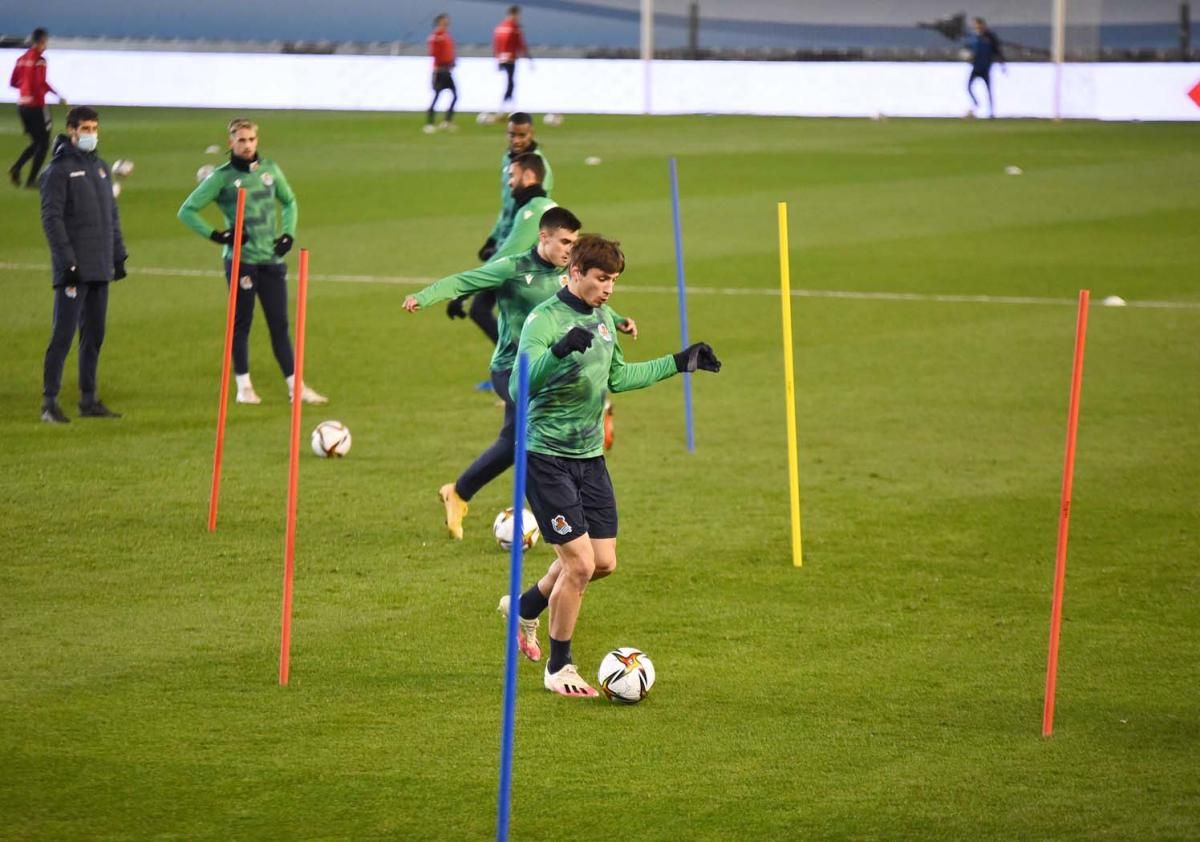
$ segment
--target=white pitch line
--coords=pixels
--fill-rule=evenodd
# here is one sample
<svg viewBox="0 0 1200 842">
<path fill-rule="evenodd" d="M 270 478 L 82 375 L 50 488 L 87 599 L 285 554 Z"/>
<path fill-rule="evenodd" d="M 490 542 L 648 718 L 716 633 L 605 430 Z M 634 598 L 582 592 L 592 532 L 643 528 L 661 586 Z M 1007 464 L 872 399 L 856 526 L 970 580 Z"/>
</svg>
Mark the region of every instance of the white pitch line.
<svg viewBox="0 0 1200 842">
<path fill-rule="evenodd" d="M 1027 296 L 978 295 L 835 290 L 792 289 L 792 297 L 905 302 L 970 303 L 1014 305 L 1075 306 L 1077 299 Z M 313 273 L 310 277 L 313 281 L 396 285 L 422 287 L 437 279 L 430 277 Z M 779 296 L 779 290 L 772 288 L 705 287 L 693 286 L 687 289 L 688 295 L 751 296 Z M 179 268 L 129 267 L 130 274 L 183 277 L 220 277 L 219 271 Z M 1126 301 L 1124 306 L 1130 308 L 1187 310 L 1200 308 L 1200 301 Z M 621 285 L 621 293 L 677 294 L 676 287 L 656 285 Z M 0 271 L 45 271 L 49 268 L 43 264 L 0 262 Z M 1104 306 L 1101 300 L 1094 300 L 1091 306 Z"/>
</svg>

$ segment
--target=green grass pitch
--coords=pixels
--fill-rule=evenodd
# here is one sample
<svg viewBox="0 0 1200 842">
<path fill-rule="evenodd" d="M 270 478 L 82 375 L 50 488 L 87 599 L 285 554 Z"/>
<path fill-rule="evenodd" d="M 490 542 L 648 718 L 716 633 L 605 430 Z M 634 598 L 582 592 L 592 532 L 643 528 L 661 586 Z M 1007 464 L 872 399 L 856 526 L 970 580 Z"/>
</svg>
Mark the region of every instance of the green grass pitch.
<svg viewBox="0 0 1200 842">
<path fill-rule="evenodd" d="M 570 116 L 560 128 L 538 126 L 564 204 L 628 249 L 614 304 L 642 328 L 626 356 L 643 360 L 678 348 L 667 155 L 679 157 L 692 339 L 710 341 L 726 364 L 720 375 L 694 378 L 698 452 L 685 452 L 680 380 L 616 399 L 617 439 L 609 460 L 622 513 L 618 573 L 588 590 L 574 649 L 586 676 L 608 648 L 636 644 L 654 657 L 660 679 L 649 699 L 634 708 L 553 698 L 542 689 L 540 667 L 520 663 L 512 831 L 519 840 L 618 836 L 642 840 L 905 838 L 1195 839 L 1200 832 L 1200 273 L 1200 130 L 1197 126 Z M 472 324 L 400 309 L 417 282 L 469 267 L 496 213 L 500 125 L 425 137 L 414 114 L 261 113 L 262 153 L 281 162 L 300 198 L 299 244 L 312 250 L 306 375 L 332 404 L 304 412 L 305 433 L 326 417 L 345 421 L 355 438 L 346 461 L 302 460 L 291 687 L 277 687 L 289 410 L 259 312 L 250 350 L 262 407 L 231 406 L 218 532 L 205 532 L 225 300 L 217 250 L 174 219 L 210 144 L 222 144 L 226 112 L 103 108 L 101 154 L 137 162 L 120 199 L 131 275 L 113 288 L 100 393 L 124 420 L 39 424 L 40 375 L 52 300 L 35 193 L 0 190 L 0 289 L 5 306 L 0 379 L 0 836 L 31 839 L 258 838 L 484 839 L 494 834 L 504 641 L 495 603 L 507 586 L 508 560 L 489 535 L 491 519 L 511 495 L 511 474 L 475 498 L 461 545 L 445 539 L 436 491 L 493 439 L 501 417 L 491 396 L 471 390 L 485 376 L 489 348 Z M 1054 737 L 1039 734 L 1077 290 L 1149 305 L 1090 311 Z M 790 565 L 776 218 L 776 201 L 790 205 L 793 287 L 869 296 L 798 296 L 793 302 L 805 567 Z M 73 350 L 62 397 L 71 416 L 77 396 Z M 7 118 L 0 136 L 10 158 L 23 143 Z M 528 583 L 550 557 L 542 545 L 527 557 Z M 939 300 L 935 296 L 1004 297 L 1033 301 Z"/>
</svg>

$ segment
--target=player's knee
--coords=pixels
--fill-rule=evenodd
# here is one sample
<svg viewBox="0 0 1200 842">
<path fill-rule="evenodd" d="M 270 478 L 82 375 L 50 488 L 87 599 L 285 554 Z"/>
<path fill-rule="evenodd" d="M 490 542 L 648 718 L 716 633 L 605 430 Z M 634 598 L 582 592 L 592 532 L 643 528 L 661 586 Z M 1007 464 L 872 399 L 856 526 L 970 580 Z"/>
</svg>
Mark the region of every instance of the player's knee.
<svg viewBox="0 0 1200 842">
<path fill-rule="evenodd" d="M 612 574 L 615 570 L 617 566 L 617 560 L 615 555 L 599 555 L 595 558 L 593 579 L 602 578 Z"/>
</svg>

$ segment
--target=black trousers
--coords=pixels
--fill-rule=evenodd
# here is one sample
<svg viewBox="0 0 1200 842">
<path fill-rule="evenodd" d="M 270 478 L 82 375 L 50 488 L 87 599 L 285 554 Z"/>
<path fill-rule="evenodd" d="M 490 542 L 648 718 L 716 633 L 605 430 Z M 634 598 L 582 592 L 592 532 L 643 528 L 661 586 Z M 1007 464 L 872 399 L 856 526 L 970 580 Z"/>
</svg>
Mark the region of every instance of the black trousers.
<svg viewBox="0 0 1200 842">
<path fill-rule="evenodd" d="M 18 107 L 18 110 L 24 132 L 30 136 L 31 142 L 23 151 L 10 169 L 18 175 L 26 162 L 32 161 L 32 166 L 26 184 L 34 185 L 48 151 L 50 138 L 51 121 L 48 107 Z"/>
<path fill-rule="evenodd" d="M 492 290 L 483 290 L 475 294 L 472 298 L 468 312 L 471 319 L 489 338 L 494 346 L 498 341 L 498 324 L 493 312 L 496 302 L 496 292 Z"/>
<path fill-rule="evenodd" d="M 507 84 L 504 96 L 504 102 L 508 102 L 512 100 L 515 86 L 514 82 L 516 62 L 505 62 L 500 64 L 500 68 L 505 71 L 507 78 Z"/>
<path fill-rule="evenodd" d="M 109 282 L 95 282 L 55 288 L 52 335 L 44 357 L 43 378 L 43 407 L 48 407 L 57 401 L 66 360 L 77 328 L 79 335 L 79 384 L 82 405 L 95 401 L 98 360 L 105 335 Z"/>
<path fill-rule="evenodd" d="M 456 481 L 455 490 L 462 499 L 469 500 L 482 488 L 514 464 L 515 430 L 516 407 L 509 394 L 511 370 L 501 371 L 492 370 L 491 377 L 494 391 L 501 397 L 505 404 L 504 422 L 495 442 L 476 459 L 460 476 Z"/>
<path fill-rule="evenodd" d="M 450 70 L 435 70 L 433 76 L 433 98 L 427 112 L 427 122 L 433 123 L 435 108 L 442 90 L 450 90 L 452 98 L 445 116 L 447 122 L 452 121 L 457 100 L 457 93 L 455 84 Z"/>
<path fill-rule="evenodd" d="M 249 373 L 249 335 L 253 320 L 255 299 L 260 300 L 270 333 L 272 348 L 284 377 L 290 377 L 294 370 L 294 358 L 289 332 L 287 309 L 286 265 L 282 263 L 243 264 L 239 268 L 239 274 L 232 351 L 234 372 L 240 375 Z M 232 261 L 226 260 L 225 273 L 228 284 Z"/>
<path fill-rule="evenodd" d="M 975 79 L 981 79 L 984 83 L 987 91 L 989 108 L 989 114 L 994 116 L 994 102 L 992 89 L 990 81 L 990 68 L 973 67 L 967 83 L 967 90 L 973 104 L 978 106 L 978 101 L 972 89 Z"/>
</svg>

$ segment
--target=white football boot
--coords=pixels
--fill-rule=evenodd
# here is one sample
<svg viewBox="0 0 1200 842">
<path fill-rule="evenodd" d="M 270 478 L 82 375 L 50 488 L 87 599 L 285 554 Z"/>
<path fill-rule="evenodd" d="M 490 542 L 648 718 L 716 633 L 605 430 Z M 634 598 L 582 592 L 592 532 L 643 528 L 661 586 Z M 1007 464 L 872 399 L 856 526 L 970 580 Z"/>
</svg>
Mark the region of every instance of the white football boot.
<svg viewBox="0 0 1200 842">
<path fill-rule="evenodd" d="M 541 659 L 541 651 L 537 636 L 540 620 L 536 618 L 529 620 L 518 616 L 518 627 L 517 640 L 520 651 L 530 660 L 536 662 Z M 508 593 L 500 598 L 499 604 L 497 609 L 507 624 L 509 615 L 510 597 Z"/>
<path fill-rule="evenodd" d="M 544 675 L 544 688 L 563 696 L 575 698 L 590 698 L 598 696 L 598 692 L 583 680 L 574 664 L 567 664 L 558 671 L 552 674 L 547 669 Z"/>
</svg>

